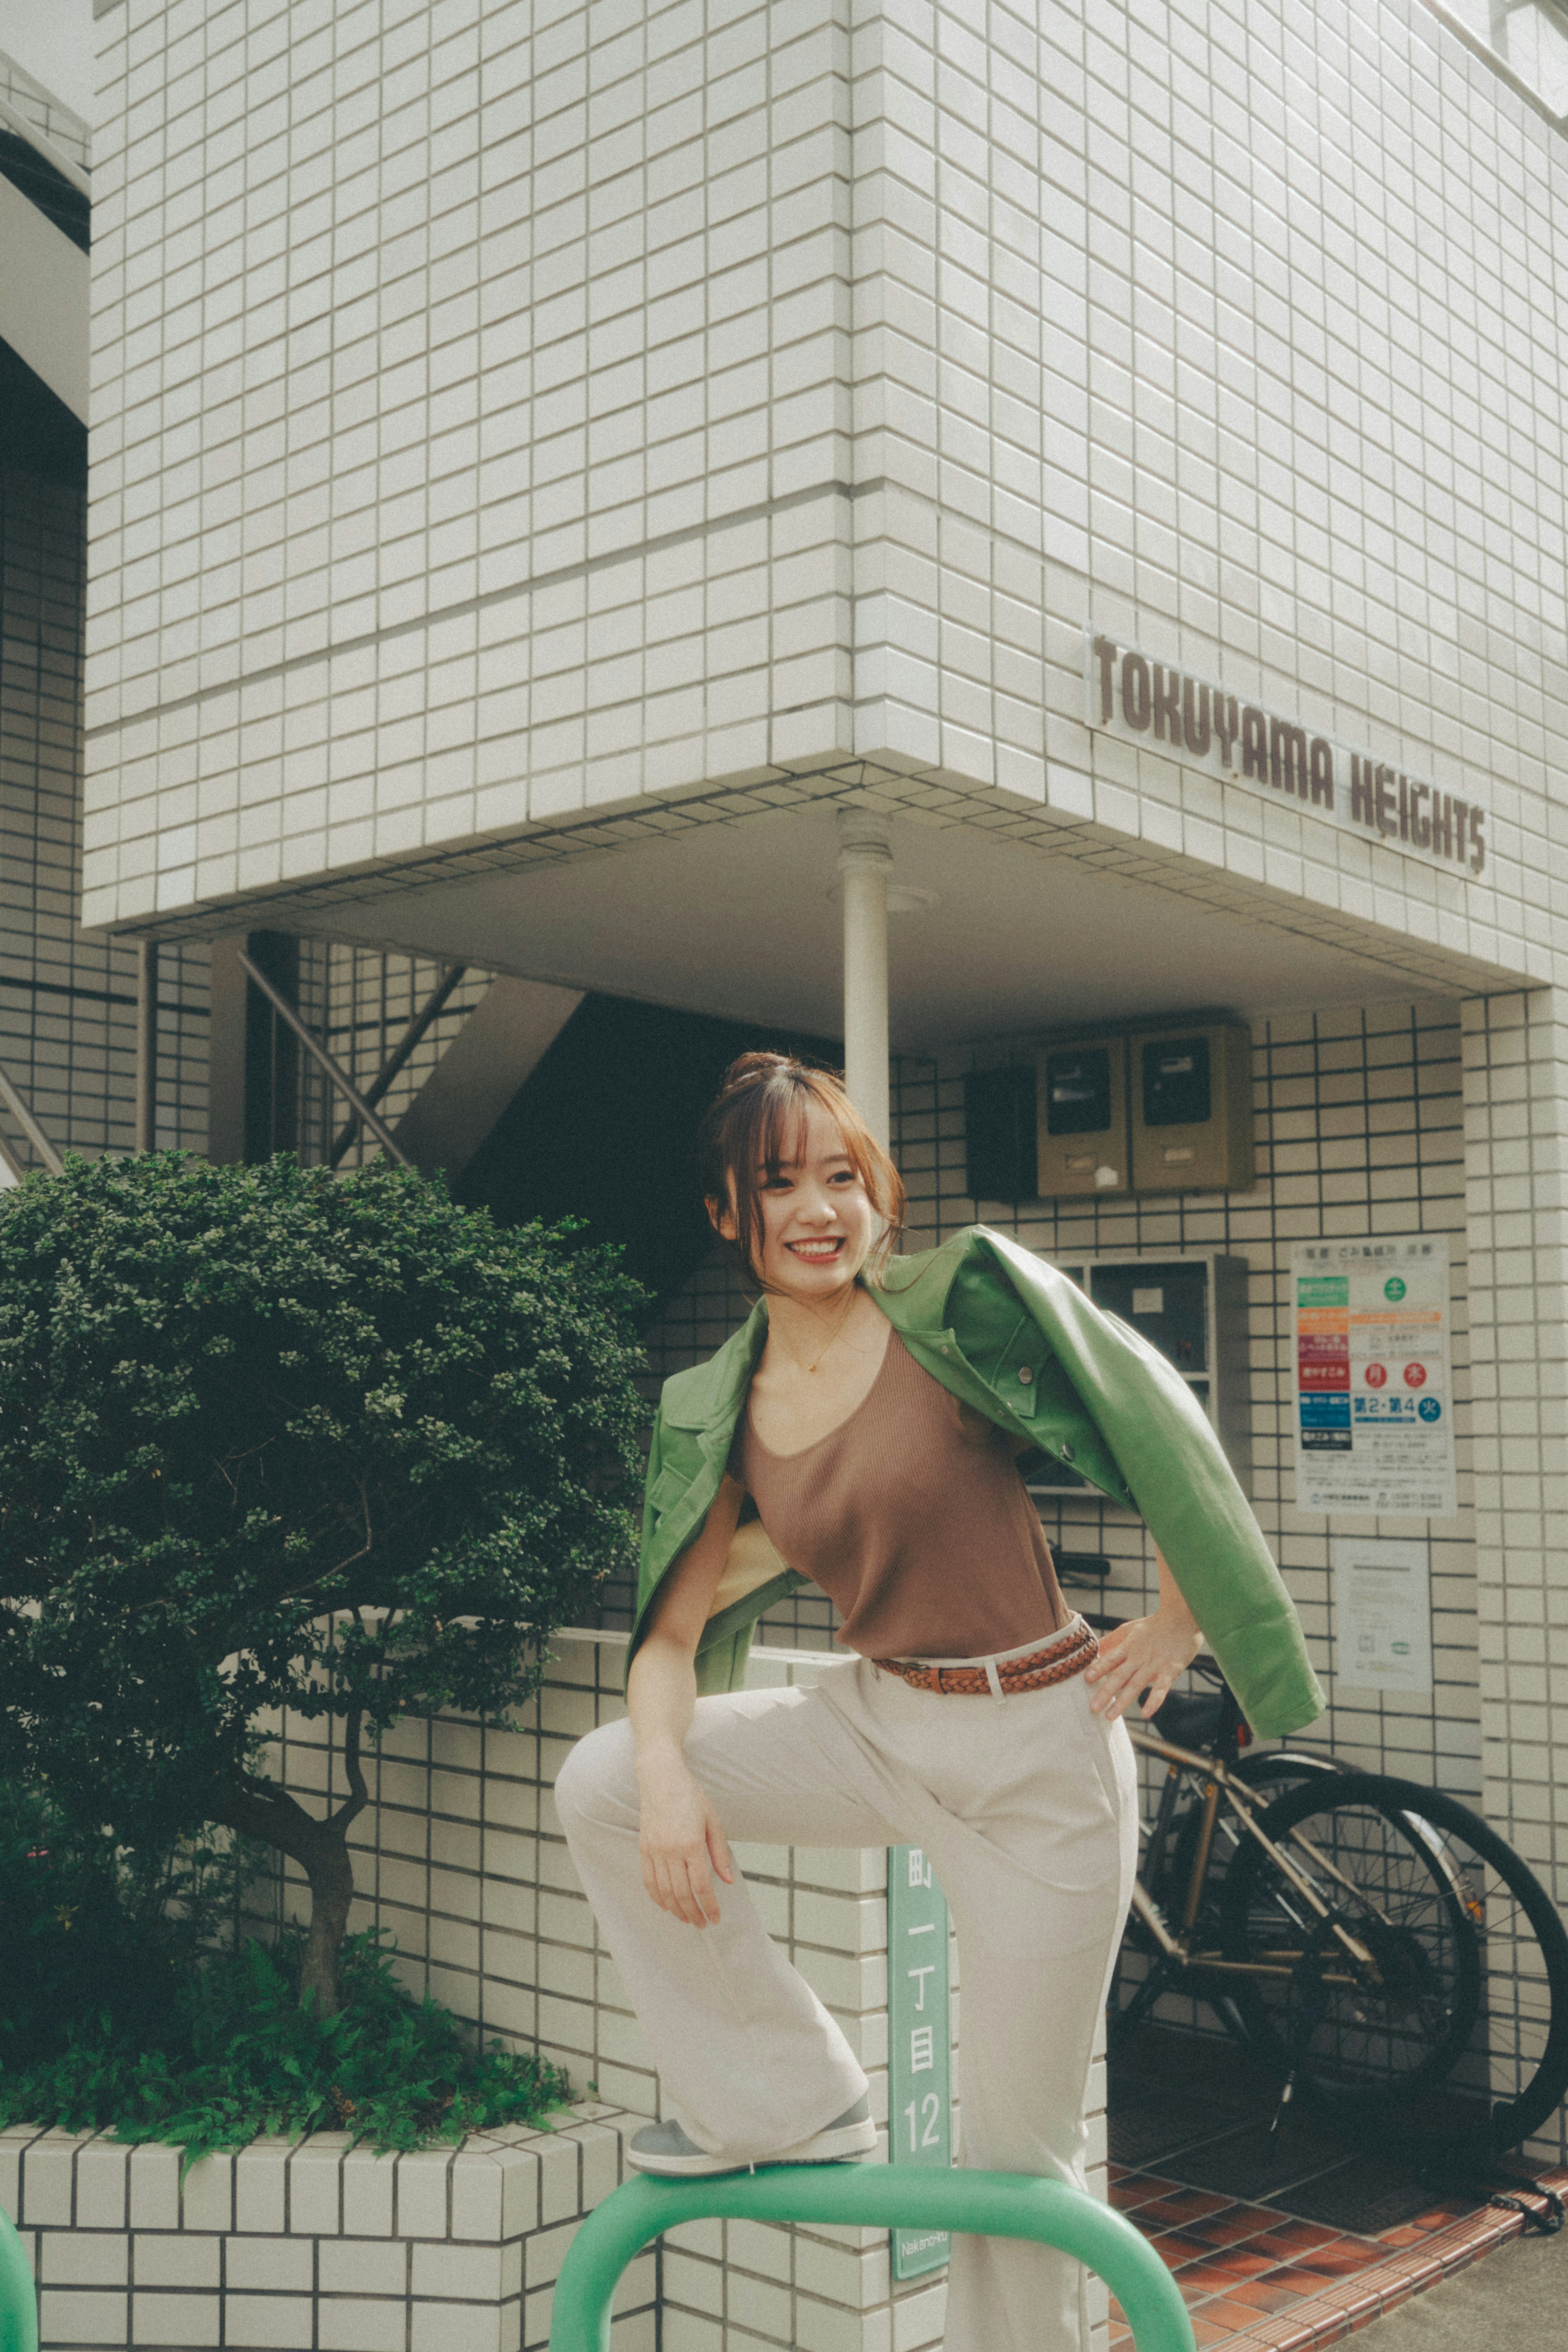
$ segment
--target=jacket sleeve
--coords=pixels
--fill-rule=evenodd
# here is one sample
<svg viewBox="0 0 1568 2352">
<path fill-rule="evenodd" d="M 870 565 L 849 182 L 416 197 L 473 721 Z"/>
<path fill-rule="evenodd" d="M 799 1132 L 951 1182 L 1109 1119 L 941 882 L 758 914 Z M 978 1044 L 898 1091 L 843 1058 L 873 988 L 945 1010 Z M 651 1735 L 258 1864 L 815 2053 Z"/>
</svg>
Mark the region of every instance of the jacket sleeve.
<svg viewBox="0 0 1568 2352">
<path fill-rule="evenodd" d="M 676 1500 L 690 1490 L 690 1465 L 670 1461 L 671 1449 L 662 1412 L 655 1415 L 645 1476 L 643 1514 L 635 1613 L 624 1664 L 627 1675 L 647 1626 L 651 1607 L 664 1577 L 700 1530 L 701 1519 L 693 1526 L 679 1549 L 671 1553 L 668 1544 L 655 1545 L 661 1517 L 661 1500 L 671 1488 Z M 752 1625 L 756 1616 L 801 1580 L 786 1570 L 782 1577 L 761 1584 L 711 1618 L 698 1646 L 694 1664 L 700 1696 L 741 1688 L 745 1685 Z M 679 1455 L 681 1432 L 674 1432 L 674 1452 Z"/>
<path fill-rule="evenodd" d="M 1325 1698 L 1309 1661 L 1299 1619 L 1260 1527 L 1207 1417 L 1177 1371 L 1130 1327 L 1105 1314 L 1067 1281 L 1034 1278 L 1024 1252 L 1005 1248 L 995 1252 L 1113 1455 L 1137 1508 L 1259 1738 L 1279 1738 L 1302 1728 L 1322 1712 Z"/>
<path fill-rule="evenodd" d="M 648 1610 L 661 1578 L 652 1570 L 652 1549 L 658 1515 L 653 1498 L 664 1472 L 663 1415 L 655 1412 L 645 1474 L 643 1520 L 639 1553 L 638 1580 L 632 1627 L 626 1654 L 625 1669 L 627 1673 L 646 1628 Z"/>
</svg>

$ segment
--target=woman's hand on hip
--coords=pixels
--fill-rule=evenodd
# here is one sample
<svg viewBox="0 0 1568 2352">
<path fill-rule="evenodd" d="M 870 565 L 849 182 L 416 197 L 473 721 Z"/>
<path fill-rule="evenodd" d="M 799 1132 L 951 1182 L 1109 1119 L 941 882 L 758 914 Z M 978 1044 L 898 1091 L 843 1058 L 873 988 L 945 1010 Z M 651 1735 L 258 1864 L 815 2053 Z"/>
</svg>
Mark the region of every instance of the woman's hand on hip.
<svg viewBox="0 0 1568 2352">
<path fill-rule="evenodd" d="M 1090 1704 L 1093 1712 L 1113 1719 L 1124 1714 L 1145 1691 L 1142 1713 L 1150 1717 L 1165 1701 L 1176 1675 L 1187 1668 L 1201 1644 L 1203 1636 L 1184 1603 L 1167 1601 L 1154 1614 L 1126 1622 L 1103 1637 L 1097 1660 L 1086 1670 L 1085 1679 L 1092 1687 Z"/>
<path fill-rule="evenodd" d="M 639 1759 L 641 1798 L 640 1857 L 644 1887 L 653 1902 L 676 1918 L 699 1928 L 717 1923 L 720 1913 L 714 1875 L 728 1885 L 734 1884 L 734 1866 L 719 1816 L 682 1757 L 673 1752 Z"/>
</svg>

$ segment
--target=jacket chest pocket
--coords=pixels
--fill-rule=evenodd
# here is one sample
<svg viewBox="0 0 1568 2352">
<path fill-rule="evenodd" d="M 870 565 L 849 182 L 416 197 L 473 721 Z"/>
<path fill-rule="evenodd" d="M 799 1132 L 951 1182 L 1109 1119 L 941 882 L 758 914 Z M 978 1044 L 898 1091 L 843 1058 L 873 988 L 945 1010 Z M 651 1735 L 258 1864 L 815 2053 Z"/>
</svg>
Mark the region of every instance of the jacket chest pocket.
<svg viewBox="0 0 1568 2352">
<path fill-rule="evenodd" d="M 689 1492 L 691 1481 L 674 1465 L 664 1468 L 648 1493 L 646 1499 L 649 1507 L 654 1515 L 661 1517 L 672 1512 L 674 1506 Z"/>
<path fill-rule="evenodd" d="M 1023 1419 L 1032 1420 L 1042 1405 L 1044 1384 L 1042 1377 L 1047 1360 L 1045 1349 L 1038 1345 L 1034 1348 L 1021 1347 L 1002 1369 L 996 1385 L 1014 1412 Z"/>
<path fill-rule="evenodd" d="M 1003 1346 L 983 1374 L 994 1396 L 1019 1419 L 1031 1423 L 1041 1407 L 1043 1389 L 1048 1385 L 1044 1376 L 1051 1360 L 1049 1348 L 1031 1318 L 1020 1318 Z"/>
<path fill-rule="evenodd" d="M 673 1465 L 664 1469 L 648 1494 L 648 1502 L 656 1522 L 655 1543 L 673 1556 L 694 1535 L 706 1513 L 707 1505 L 699 1490 L 699 1485 Z"/>
</svg>

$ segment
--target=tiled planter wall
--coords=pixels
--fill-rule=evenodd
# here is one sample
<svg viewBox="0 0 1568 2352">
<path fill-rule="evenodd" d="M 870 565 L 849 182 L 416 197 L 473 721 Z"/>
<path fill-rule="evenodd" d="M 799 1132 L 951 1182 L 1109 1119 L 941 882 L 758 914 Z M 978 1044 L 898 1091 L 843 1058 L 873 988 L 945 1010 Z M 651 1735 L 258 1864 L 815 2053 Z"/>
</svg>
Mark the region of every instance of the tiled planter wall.
<svg viewBox="0 0 1568 2352">
<path fill-rule="evenodd" d="M 576 2224 L 621 2179 L 623 2117 L 590 2104 L 551 2134 L 503 2131 L 470 2137 L 461 2147 L 380 2158 L 337 2133 L 318 2134 L 291 2150 L 286 2141 L 260 2141 L 236 2157 L 206 2158 L 182 2177 L 179 2150 L 16 2126 L 0 2135 L 0 2201 L 17 2219 L 39 2283 L 42 2352 L 134 2346 L 141 2352 L 192 2347 L 277 2352 L 526 2352 L 549 2341 L 553 2283 Z M 627 2270 L 617 2301 L 613 2352 L 654 2352 L 656 2257 L 650 2250 Z"/>
</svg>

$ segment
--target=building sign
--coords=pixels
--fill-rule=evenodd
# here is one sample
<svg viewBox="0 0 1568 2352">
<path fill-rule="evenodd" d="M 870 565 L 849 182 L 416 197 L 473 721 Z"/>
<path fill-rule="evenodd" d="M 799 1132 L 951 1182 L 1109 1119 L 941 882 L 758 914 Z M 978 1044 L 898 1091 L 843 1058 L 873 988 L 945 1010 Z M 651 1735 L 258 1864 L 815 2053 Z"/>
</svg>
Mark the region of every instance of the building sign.
<svg viewBox="0 0 1568 2352">
<path fill-rule="evenodd" d="M 1424 1541 L 1337 1538 L 1333 1548 L 1333 1665 L 1338 1683 L 1361 1688 L 1429 1694 L 1433 1686 L 1429 1553 Z"/>
<path fill-rule="evenodd" d="M 1299 1244 L 1292 1250 L 1294 1421 L 1298 1509 L 1354 1515 L 1448 1516 L 1457 1509 L 1450 1360 L 1448 1244 L 1440 1237 Z"/>
<path fill-rule="evenodd" d="M 1097 633 L 1090 626 L 1084 633 L 1084 684 L 1088 725 L 1215 773 L 1263 795 L 1290 797 L 1301 813 L 1472 878 L 1484 873 L 1488 853 L 1488 811 L 1485 803 L 1443 791 L 1368 749 L 1308 729 L 1301 721 L 1229 692 L 1221 685 L 1159 662 L 1141 649 Z"/>
<path fill-rule="evenodd" d="M 917 1847 L 893 1847 L 888 1857 L 889 2011 L 889 2161 L 947 2168 L 952 2159 L 948 1907 L 924 1852 Z M 945 2232 L 898 2227 L 891 2232 L 893 2275 L 901 2281 L 942 2267 L 949 2258 L 949 2236 Z"/>
</svg>

